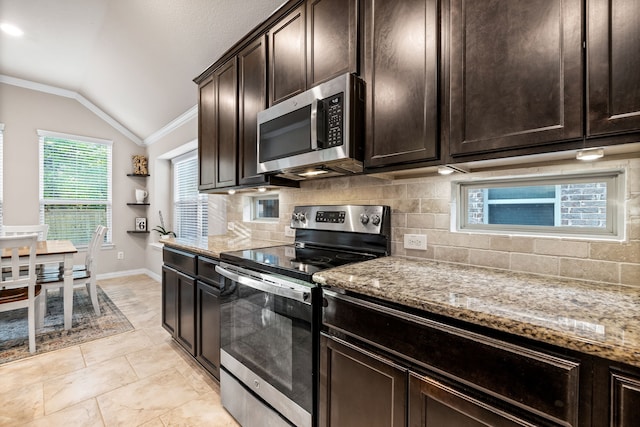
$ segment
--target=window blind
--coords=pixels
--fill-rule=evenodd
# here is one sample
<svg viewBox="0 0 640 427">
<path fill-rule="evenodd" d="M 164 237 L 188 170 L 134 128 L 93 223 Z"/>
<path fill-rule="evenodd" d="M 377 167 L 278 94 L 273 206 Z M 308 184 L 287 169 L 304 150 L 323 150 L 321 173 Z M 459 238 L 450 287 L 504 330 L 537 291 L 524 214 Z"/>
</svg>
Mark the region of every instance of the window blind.
<svg viewBox="0 0 640 427">
<path fill-rule="evenodd" d="M 106 241 L 111 243 L 112 215 L 112 149 L 111 142 L 92 138 L 79 137 L 42 131 L 38 131 L 40 138 L 39 174 L 40 180 L 40 223 L 50 224 L 48 238 L 52 240 L 70 240 L 77 246 L 84 246 L 88 244 L 97 225 L 104 225 L 108 227 Z"/>
<path fill-rule="evenodd" d="M 173 171 L 173 181 L 174 189 L 173 193 L 174 205 L 174 216 L 175 232 L 178 237 L 185 238 L 193 238 L 206 237 L 208 234 L 208 215 L 207 211 L 208 199 L 207 195 L 198 193 L 198 166 L 197 151 L 193 151 L 172 159 Z"/>
</svg>

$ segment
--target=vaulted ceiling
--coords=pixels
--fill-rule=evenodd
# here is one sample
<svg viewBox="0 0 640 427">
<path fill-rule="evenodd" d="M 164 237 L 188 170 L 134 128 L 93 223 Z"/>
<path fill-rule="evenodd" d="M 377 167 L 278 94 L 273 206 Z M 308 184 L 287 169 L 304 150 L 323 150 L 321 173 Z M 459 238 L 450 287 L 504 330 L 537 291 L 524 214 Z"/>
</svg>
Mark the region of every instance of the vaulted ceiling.
<svg viewBox="0 0 640 427">
<path fill-rule="evenodd" d="M 0 74 L 5 80 L 34 82 L 78 94 L 99 108 L 130 132 L 138 142 L 153 142 L 153 136 L 177 118 L 193 109 L 197 102 L 197 87 L 191 80 L 222 55 L 225 51 L 278 8 L 282 0 L 0 0 L 0 22 L 10 22 L 25 31 L 23 37 L 13 38 L 0 32 Z"/>
</svg>

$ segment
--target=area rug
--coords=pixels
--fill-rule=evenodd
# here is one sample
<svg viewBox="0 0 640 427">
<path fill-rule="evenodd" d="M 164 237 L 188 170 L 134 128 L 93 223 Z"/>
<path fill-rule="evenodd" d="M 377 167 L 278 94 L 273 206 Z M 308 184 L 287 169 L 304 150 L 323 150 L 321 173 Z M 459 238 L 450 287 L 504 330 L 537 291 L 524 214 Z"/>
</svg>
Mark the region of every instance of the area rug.
<svg viewBox="0 0 640 427">
<path fill-rule="evenodd" d="M 101 313 L 98 317 L 94 311 L 88 292 L 83 289 L 74 289 L 74 295 L 72 325 L 71 330 L 64 330 L 63 309 L 63 298 L 57 289 L 49 291 L 47 301 L 48 309 L 44 319 L 44 325 L 42 329 L 36 331 L 36 353 L 32 354 L 28 352 L 27 308 L 0 313 L 0 365 L 14 360 L 63 348 L 128 331 L 134 329 L 130 322 L 98 285 L 97 292 Z"/>
</svg>

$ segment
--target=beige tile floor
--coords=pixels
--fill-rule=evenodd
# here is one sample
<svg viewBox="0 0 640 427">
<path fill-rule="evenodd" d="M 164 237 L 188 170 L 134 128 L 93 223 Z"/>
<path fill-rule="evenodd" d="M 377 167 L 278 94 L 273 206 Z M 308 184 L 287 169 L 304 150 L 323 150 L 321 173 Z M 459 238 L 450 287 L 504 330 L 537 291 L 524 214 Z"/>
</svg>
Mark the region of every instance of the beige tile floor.
<svg viewBox="0 0 640 427">
<path fill-rule="evenodd" d="M 170 336 L 161 326 L 161 284 L 145 275 L 137 275 L 115 279 L 103 280 L 98 283 L 135 327 L 135 330 L 72 347 L 27 358 L 0 366 L 0 426 L 62 426 L 66 427 L 85 426 L 143 426 L 147 427 L 176 426 L 239 426 L 221 406 L 218 383 L 172 341 Z"/>
</svg>

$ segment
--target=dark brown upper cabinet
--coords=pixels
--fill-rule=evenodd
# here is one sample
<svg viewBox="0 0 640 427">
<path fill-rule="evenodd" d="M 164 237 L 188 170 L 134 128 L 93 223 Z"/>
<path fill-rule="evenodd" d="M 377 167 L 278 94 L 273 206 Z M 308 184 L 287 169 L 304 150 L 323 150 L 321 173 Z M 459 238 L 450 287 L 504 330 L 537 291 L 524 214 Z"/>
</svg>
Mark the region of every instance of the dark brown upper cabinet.
<svg viewBox="0 0 640 427">
<path fill-rule="evenodd" d="M 213 73 L 214 90 L 214 144 L 216 148 L 215 171 L 215 188 L 237 185 L 237 122 L 237 73 L 236 58 L 232 58 Z"/>
<path fill-rule="evenodd" d="M 364 78 L 367 86 L 366 109 L 366 147 L 365 166 L 369 168 L 437 159 L 439 155 L 438 106 L 438 78 L 439 14 L 436 0 L 403 0 L 400 5 L 396 0 L 365 0 L 364 5 L 364 47 L 363 64 Z"/>
<path fill-rule="evenodd" d="M 640 2 L 636 0 L 588 0 L 587 42 L 588 106 L 587 137 L 592 137 L 640 130 Z"/>
<path fill-rule="evenodd" d="M 358 16 L 358 0 L 309 0 L 302 3 L 292 11 L 277 22 L 269 31 L 269 106 L 298 94 L 320 83 L 347 72 L 358 73 L 358 33 L 357 28 Z"/>
<path fill-rule="evenodd" d="M 215 110 L 214 105 L 215 101 L 215 91 L 213 77 L 212 75 L 204 80 L 199 84 L 198 125 L 198 143 L 199 177 L 199 191 L 215 188 L 215 180 L 216 172 L 215 168 L 216 160 L 216 130 L 214 126 L 214 119 Z"/>
<path fill-rule="evenodd" d="M 358 69 L 357 52 L 358 37 L 357 26 L 358 0 L 308 0 L 306 9 L 307 21 L 307 87 L 311 87 L 337 76 L 348 72 L 357 73 Z"/>
<path fill-rule="evenodd" d="M 266 89 L 267 81 L 266 58 L 266 36 L 262 35 L 238 53 L 239 93 L 238 99 L 239 117 L 239 185 L 262 184 L 266 182 L 266 176 L 257 172 L 257 113 L 266 108 Z"/>
<path fill-rule="evenodd" d="M 237 155 L 237 73 L 236 58 L 233 57 L 213 71 L 212 75 L 202 81 L 199 85 L 199 160 L 199 191 L 207 191 L 217 188 L 237 185 L 237 173 L 236 169 Z"/>
<path fill-rule="evenodd" d="M 450 6 L 450 22 L 448 64 L 449 68 L 449 148 L 452 156 L 540 146 L 554 142 L 582 138 L 583 96 L 582 28 L 583 17 L 581 0 L 534 0 L 526 1 L 498 0 L 474 1 L 452 0 Z"/>
<path fill-rule="evenodd" d="M 270 71 L 269 104 L 272 105 L 306 90 L 306 32 L 305 5 L 302 4 L 279 21 L 269 32 L 269 67 Z"/>
</svg>

